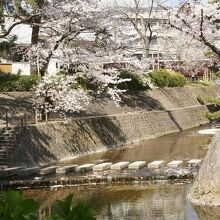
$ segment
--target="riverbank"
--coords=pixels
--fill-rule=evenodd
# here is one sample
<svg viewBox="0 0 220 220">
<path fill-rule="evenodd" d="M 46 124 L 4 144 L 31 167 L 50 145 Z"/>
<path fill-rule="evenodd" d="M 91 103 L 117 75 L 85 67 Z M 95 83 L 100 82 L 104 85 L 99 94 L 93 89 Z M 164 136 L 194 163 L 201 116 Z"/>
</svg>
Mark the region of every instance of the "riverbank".
<svg viewBox="0 0 220 220">
<path fill-rule="evenodd" d="M 211 136 L 198 134 L 201 129 L 207 128 L 207 126 L 202 126 L 202 127 L 190 129 L 183 131 L 163 136 L 155 139 L 151 139 L 131 147 L 114 149 L 110 151 L 77 158 L 67 163 L 55 163 L 50 166 L 60 166 L 60 167 L 72 165 L 95 164 L 99 164 L 105 162 L 111 162 L 114 164 L 123 161 L 127 161 L 131 163 L 135 161 L 145 161 L 147 165 L 140 169 L 134 170 L 125 167 L 124 169 L 120 170 L 108 169 L 101 172 L 97 172 L 90 170 L 83 172 L 69 172 L 64 175 L 58 174 L 54 172 L 48 175 L 39 175 L 39 168 L 35 168 L 35 173 L 21 172 L 19 170 L 5 173 L 0 171 L 2 177 L 0 182 L 1 188 L 24 188 L 29 187 L 31 188 L 54 187 L 58 186 L 65 187 L 71 184 L 73 186 L 90 185 L 117 184 L 121 181 L 125 183 L 134 182 L 142 183 L 147 182 L 151 183 L 163 181 L 179 182 L 192 181 L 198 171 L 198 166 L 191 166 L 188 162 L 193 159 L 203 159 L 207 151 L 207 146 L 209 145 Z M 157 169 L 149 169 L 147 164 L 157 160 L 163 160 L 165 164 Z M 183 162 L 179 167 L 173 168 L 168 167 L 167 164 L 174 160 L 180 160 Z"/>
<path fill-rule="evenodd" d="M 220 95 L 220 91 L 218 87 L 186 87 L 182 88 L 170 88 L 149 90 L 148 92 L 130 93 L 124 94 L 122 98 L 123 102 L 120 107 L 116 107 L 114 103 L 108 99 L 94 100 L 90 104 L 87 111 L 83 112 L 79 115 L 71 116 L 68 121 L 49 121 L 49 123 L 40 123 L 37 125 L 30 125 L 25 128 L 19 137 L 10 160 L 11 165 L 28 166 L 33 166 L 41 164 L 68 160 L 93 153 L 105 151 L 123 146 L 128 146 L 152 138 L 198 126 L 205 124 L 209 122 L 205 115 L 206 112 L 212 110 L 213 106 L 208 103 L 200 103 L 199 96 L 208 96 L 214 98 Z M 20 108 L 22 104 L 20 100 L 19 104 Z M 5 105 L 10 102 L 4 101 Z M 30 110 L 27 106 L 26 111 Z"/>
</svg>

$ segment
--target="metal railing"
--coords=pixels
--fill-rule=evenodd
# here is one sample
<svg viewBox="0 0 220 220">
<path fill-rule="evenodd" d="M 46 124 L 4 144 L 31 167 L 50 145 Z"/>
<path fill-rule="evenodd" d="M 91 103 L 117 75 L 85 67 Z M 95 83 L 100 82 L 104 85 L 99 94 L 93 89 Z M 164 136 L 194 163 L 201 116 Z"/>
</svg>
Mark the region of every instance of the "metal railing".
<svg viewBox="0 0 220 220">
<path fill-rule="evenodd" d="M 3 121 L 2 125 L 3 127 L 8 128 L 9 128 L 11 124 L 13 128 L 14 127 L 20 127 L 22 129 L 27 126 L 27 114 L 25 112 L 21 114 L 17 115 L 16 115 L 16 119 L 17 120 L 13 119 L 15 116 L 15 115 L 11 116 L 10 115 L 10 110 L 7 108 L 1 108 L 0 113 L 0 117 L 1 121 Z M 11 120 L 13 120 L 13 123 L 10 123 Z M 12 114 L 14 114 L 13 112 Z"/>
</svg>

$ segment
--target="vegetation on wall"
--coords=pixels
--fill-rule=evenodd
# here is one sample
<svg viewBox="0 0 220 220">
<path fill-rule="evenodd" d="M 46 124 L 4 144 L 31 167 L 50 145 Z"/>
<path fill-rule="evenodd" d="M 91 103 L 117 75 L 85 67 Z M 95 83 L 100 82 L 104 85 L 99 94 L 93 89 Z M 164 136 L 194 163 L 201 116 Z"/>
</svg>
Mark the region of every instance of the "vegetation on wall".
<svg viewBox="0 0 220 220">
<path fill-rule="evenodd" d="M 34 199 L 30 198 L 24 198 L 22 191 L 16 191 L 10 190 L 1 194 L 0 199 L 0 219 L 9 220 L 37 220 L 38 216 L 37 212 L 39 205 Z M 79 203 L 73 207 L 72 205 L 73 195 L 71 194 L 63 200 L 65 201 L 57 200 L 53 206 L 52 216 L 46 216 L 43 220 L 94 220 L 96 219 L 95 215 L 95 211 L 89 205 L 85 203 Z"/>
<path fill-rule="evenodd" d="M 218 109 L 220 108 L 220 98 L 217 98 L 215 99 L 209 96 L 198 96 L 197 99 L 198 100 L 200 104 L 213 104 L 215 107 L 215 109 Z M 219 120 L 220 118 L 220 111 L 218 110 L 216 111 L 212 112 L 208 112 L 204 115 L 211 121 Z"/>
<path fill-rule="evenodd" d="M 35 75 L 28 76 L 24 75 L 5 74 L 0 74 L 0 91 L 4 92 L 19 91 L 30 91 L 37 83 L 39 79 L 39 77 Z"/>
</svg>

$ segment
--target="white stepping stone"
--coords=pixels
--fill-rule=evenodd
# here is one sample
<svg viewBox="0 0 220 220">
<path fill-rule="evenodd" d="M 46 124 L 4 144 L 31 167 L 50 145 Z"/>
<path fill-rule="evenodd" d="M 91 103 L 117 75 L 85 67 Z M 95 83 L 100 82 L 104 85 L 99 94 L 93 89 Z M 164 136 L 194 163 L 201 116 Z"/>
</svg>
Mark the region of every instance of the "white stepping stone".
<svg viewBox="0 0 220 220">
<path fill-rule="evenodd" d="M 64 174 L 75 170 L 77 166 L 78 165 L 68 165 L 70 166 L 59 167 L 56 169 L 56 173 L 59 174 Z"/>
<path fill-rule="evenodd" d="M 107 162 L 103 163 L 93 166 L 92 170 L 93 168 L 93 171 L 102 171 L 110 169 L 110 168 L 112 164 L 111 162 Z"/>
<path fill-rule="evenodd" d="M 3 176 L 9 176 L 17 174 L 18 170 L 22 169 L 24 167 L 9 167 L 11 168 L 7 168 L 0 171 L 0 174 Z"/>
<path fill-rule="evenodd" d="M 195 167 L 201 165 L 202 161 L 201 159 L 193 159 L 189 161 L 188 162 L 188 166 L 191 167 Z"/>
<path fill-rule="evenodd" d="M 129 163 L 130 162 L 118 162 L 118 163 L 111 165 L 111 169 L 114 170 L 121 170 L 127 167 L 128 167 Z"/>
<path fill-rule="evenodd" d="M 81 165 L 75 168 L 75 172 L 86 172 L 92 170 L 92 167 L 96 165 L 94 164 L 83 164 L 85 165 Z"/>
<path fill-rule="evenodd" d="M 137 161 L 135 162 L 134 162 L 130 164 L 129 164 L 128 168 L 129 166 L 129 169 L 139 169 L 146 165 L 146 162 L 144 161 Z"/>
<path fill-rule="evenodd" d="M 40 167 L 29 167 L 31 168 L 26 168 L 19 170 L 18 169 L 18 174 L 24 176 L 26 176 L 36 174 L 39 172 Z"/>
<path fill-rule="evenodd" d="M 172 168 L 177 168 L 183 164 L 183 161 L 179 160 L 175 160 L 170 162 L 167 164 L 167 167 Z"/>
<path fill-rule="evenodd" d="M 164 161 L 162 160 L 157 160 L 159 161 L 154 161 L 148 164 L 148 168 L 151 169 L 157 169 L 163 166 L 164 165 Z"/>
<path fill-rule="evenodd" d="M 55 173 L 57 168 L 59 167 L 57 166 L 50 166 L 52 167 L 48 167 L 40 169 L 39 172 L 40 175 L 46 175 L 50 174 Z"/>
</svg>

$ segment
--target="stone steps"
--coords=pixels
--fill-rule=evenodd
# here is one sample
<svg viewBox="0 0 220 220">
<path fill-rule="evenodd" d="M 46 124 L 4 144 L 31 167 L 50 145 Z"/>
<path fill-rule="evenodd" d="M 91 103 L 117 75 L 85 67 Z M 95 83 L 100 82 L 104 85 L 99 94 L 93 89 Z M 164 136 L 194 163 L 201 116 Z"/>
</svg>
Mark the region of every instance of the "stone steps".
<svg viewBox="0 0 220 220">
<path fill-rule="evenodd" d="M 18 132 L 16 128 L 12 128 L 10 127 L 8 128 L 3 128 L 0 133 L 0 165 L 4 165 L 6 166 L 10 165 L 8 164 L 10 157 L 11 153 L 12 154 L 18 138 Z"/>
</svg>

